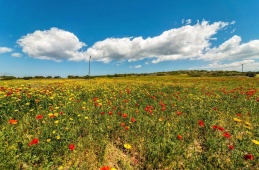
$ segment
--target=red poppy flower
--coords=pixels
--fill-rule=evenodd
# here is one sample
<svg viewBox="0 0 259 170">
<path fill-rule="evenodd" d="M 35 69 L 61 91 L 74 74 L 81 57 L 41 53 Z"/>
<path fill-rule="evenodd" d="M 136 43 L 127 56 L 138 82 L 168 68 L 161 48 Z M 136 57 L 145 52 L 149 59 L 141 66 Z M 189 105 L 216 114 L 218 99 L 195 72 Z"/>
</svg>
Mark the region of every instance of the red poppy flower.
<svg viewBox="0 0 259 170">
<path fill-rule="evenodd" d="M 17 124 L 18 122 L 18 120 L 12 119 L 10 119 L 9 122 L 9 124 Z"/>
<path fill-rule="evenodd" d="M 218 127 L 218 130 L 223 131 L 224 131 L 224 128 L 222 127 Z"/>
<path fill-rule="evenodd" d="M 255 157 L 251 154 L 246 154 L 245 156 L 244 154 L 244 159 L 247 160 L 253 160 L 254 158 Z"/>
<path fill-rule="evenodd" d="M 212 127 L 214 130 L 218 129 L 218 126 L 217 125 L 213 125 Z"/>
<path fill-rule="evenodd" d="M 126 125 L 124 124 L 126 123 L 122 122 L 119 124 L 124 127 Z"/>
<path fill-rule="evenodd" d="M 133 123 L 136 122 L 135 118 L 131 118 L 131 122 Z"/>
<path fill-rule="evenodd" d="M 181 115 L 183 113 L 181 111 L 177 111 L 177 115 Z"/>
<path fill-rule="evenodd" d="M 230 145 L 228 146 L 229 150 L 233 150 L 234 148 L 234 146 L 232 145 Z"/>
<path fill-rule="evenodd" d="M 229 139 L 230 137 L 231 139 L 231 135 L 227 132 L 226 132 L 222 135 L 225 137 Z"/>
<path fill-rule="evenodd" d="M 75 145 L 72 143 L 71 144 L 70 143 L 68 147 L 72 152 L 75 148 Z"/>
<path fill-rule="evenodd" d="M 109 111 L 108 114 L 111 115 L 114 113 L 111 111 Z"/>
<path fill-rule="evenodd" d="M 34 138 L 28 145 L 29 146 L 33 145 L 37 145 L 39 143 L 39 139 L 38 138 Z"/>
<path fill-rule="evenodd" d="M 38 116 L 37 114 L 36 119 L 39 120 L 43 118 L 43 115 L 41 114 L 39 115 Z"/>
<path fill-rule="evenodd" d="M 127 116 L 127 114 L 123 113 L 122 115 L 125 119 Z"/>
<path fill-rule="evenodd" d="M 129 126 L 125 126 L 125 128 L 124 128 L 126 131 L 129 130 Z"/>
<path fill-rule="evenodd" d="M 181 135 L 177 135 L 177 138 L 180 140 L 182 140 L 182 136 Z"/>
<path fill-rule="evenodd" d="M 201 120 L 198 121 L 199 126 L 204 127 L 205 125 L 203 121 Z"/>
<path fill-rule="evenodd" d="M 111 170 L 111 167 L 109 166 L 104 166 L 99 169 L 101 170 Z"/>
</svg>

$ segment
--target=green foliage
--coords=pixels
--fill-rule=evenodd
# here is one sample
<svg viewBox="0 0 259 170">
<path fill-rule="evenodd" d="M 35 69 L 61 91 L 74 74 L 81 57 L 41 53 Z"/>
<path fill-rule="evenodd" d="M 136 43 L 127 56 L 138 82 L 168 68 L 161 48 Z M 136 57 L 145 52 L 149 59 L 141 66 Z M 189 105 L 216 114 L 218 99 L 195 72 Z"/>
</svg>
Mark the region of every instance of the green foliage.
<svg viewBox="0 0 259 170">
<path fill-rule="evenodd" d="M 248 72 L 247 71 L 246 76 L 251 77 L 255 77 L 256 75 L 256 73 L 254 72 Z"/>
<path fill-rule="evenodd" d="M 17 78 L 13 76 L 0 76 L 0 80 L 12 80 Z"/>
</svg>

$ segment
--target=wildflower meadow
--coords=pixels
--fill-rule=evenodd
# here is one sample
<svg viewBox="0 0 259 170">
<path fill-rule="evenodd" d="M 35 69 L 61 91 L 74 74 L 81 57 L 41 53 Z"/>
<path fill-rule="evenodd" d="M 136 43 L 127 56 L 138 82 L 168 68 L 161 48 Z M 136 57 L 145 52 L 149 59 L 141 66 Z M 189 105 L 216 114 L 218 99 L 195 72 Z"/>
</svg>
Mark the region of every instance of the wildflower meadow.
<svg viewBox="0 0 259 170">
<path fill-rule="evenodd" d="M 259 169 L 259 96 L 258 91 L 259 79 L 246 77 L 196 77 L 174 76 L 131 76 L 133 77 L 101 78 L 74 80 L 68 79 L 20 80 L 0 81 L 0 169 L 78 169 L 109 170 L 163 169 Z"/>
</svg>

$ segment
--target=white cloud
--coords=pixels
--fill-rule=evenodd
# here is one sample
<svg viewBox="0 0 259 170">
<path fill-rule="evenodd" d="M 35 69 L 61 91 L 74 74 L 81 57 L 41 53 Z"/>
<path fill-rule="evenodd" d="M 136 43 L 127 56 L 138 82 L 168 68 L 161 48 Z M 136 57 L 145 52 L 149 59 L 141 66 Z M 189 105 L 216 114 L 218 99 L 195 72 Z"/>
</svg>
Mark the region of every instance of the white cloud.
<svg viewBox="0 0 259 170">
<path fill-rule="evenodd" d="M 192 26 L 190 25 L 186 25 L 176 29 L 172 29 L 164 32 L 160 35 L 153 37 L 149 37 L 143 40 L 143 37 L 127 38 L 108 38 L 102 41 L 98 41 L 91 47 L 86 50 L 86 55 L 90 55 L 97 61 L 108 63 L 113 60 L 130 61 L 134 61 L 141 60 L 145 58 L 153 58 L 151 62 L 156 63 L 164 61 L 183 59 L 194 59 L 202 55 L 205 49 L 210 48 L 210 41 L 217 32 L 221 29 L 229 25 L 229 23 L 220 21 L 210 24 L 206 21 L 202 21 L 201 23 L 198 23 Z"/>
<path fill-rule="evenodd" d="M 18 58 L 22 56 L 22 54 L 18 53 L 12 53 L 11 56 L 13 57 L 17 57 Z"/>
<path fill-rule="evenodd" d="M 200 56 L 199 59 L 206 60 L 212 60 L 216 61 L 227 60 L 236 60 L 255 59 L 259 59 L 259 40 L 253 40 L 249 42 L 241 44 L 241 37 L 236 35 L 234 35 L 234 36 L 217 47 L 212 48 L 206 51 L 206 53 Z"/>
<path fill-rule="evenodd" d="M 243 61 L 238 61 L 227 63 L 222 63 L 218 61 L 213 62 L 207 65 L 208 66 L 197 67 L 189 68 L 192 69 L 205 69 L 222 70 L 231 70 L 242 71 L 242 63 L 243 65 L 244 71 L 258 71 L 259 63 L 254 60 L 241 60 Z"/>
<path fill-rule="evenodd" d="M 188 19 L 184 22 L 186 22 L 186 26 L 187 25 L 191 24 L 191 19 Z"/>
<path fill-rule="evenodd" d="M 72 33 L 56 28 L 52 28 L 49 30 L 42 31 L 38 30 L 33 33 L 29 34 L 28 34 L 19 39 L 17 42 L 22 48 L 22 51 L 27 54 L 31 57 L 40 59 L 44 59 L 57 61 L 61 61 L 65 59 L 77 61 L 86 59 L 86 57 L 84 53 L 80 51 L 82 47 L 87 46 L 82 42 L 80 42 L 78 38 Z"/>
<path fill-rule="evenodd" d="M 137 65 L 135 66 L 129 66 L 129 68 L 141 68 L 141 65 Z"/>
<path fill-rule="evenodd" d="M 0 54 L 10 52 L 13 50 L 10 48 L 4 47 L 0 47 Z"/>
<path fill-rule="evenodd" d="M 235 35 L 218 46 L 212 46 L 211 42 L 217 40 L 216 35 L 218 31 L 230 27 L 234 32 L 234 29 L 229 25 L 235 24 L 235 21 L 229 22 L 218 22 L 210 23 L 204 20 L 193 25 L 191 25 L 191 19 L 182 21 L 185 25 L 179 28 L 176 28 L 165 31 L 159 35 L 152 37 L 145 38 L 141 37 L 108 38 L 104 40 L 95 43 L 84 51 L 81 49 L 87 45 L 80 41 L 73 33 L 56 28 L 52 28 L 49 30 L 42 31 L 38 30 L 33 33 L 25 35 L 16 42 L 22 47 L 23 52 L 34 58 L 45 59 L 57 61 L 66 60 L 77 61 L 88 60 L 89 56 L 92 56 L 92 60 L 107 63 L 114 61 L 116 66 L 117 65 L 126 61 L 131 62 L 147 59 L 146 64 L 157 63 L 165 61 L 182 60 L 200 60 L 211 61 L 210 65 L 203 67 L 206 68 L 217 68 L 221 69 L 226 68 L 232 68 L 237 67 L 238 61 L 247 62 L 251 62 L 245 65 L 250 64 L 253 69 L 257 64 L 256 60 L 259 59 L 259 40 L 254 40 L 244 43 L 242 41 L 241 36 Z M 0 53 L 11 52 L 12 49 L 4 47 L 0 47 Z M 137 66 L 132 66 L 129 68 L 141 68 L 141 64 Z"/>
<path fill-rule="evenodd" d="M 232 34 L 233 33 L 237 30 L 236 29 L 235 27 L 230 33 Z"/>
</svg>

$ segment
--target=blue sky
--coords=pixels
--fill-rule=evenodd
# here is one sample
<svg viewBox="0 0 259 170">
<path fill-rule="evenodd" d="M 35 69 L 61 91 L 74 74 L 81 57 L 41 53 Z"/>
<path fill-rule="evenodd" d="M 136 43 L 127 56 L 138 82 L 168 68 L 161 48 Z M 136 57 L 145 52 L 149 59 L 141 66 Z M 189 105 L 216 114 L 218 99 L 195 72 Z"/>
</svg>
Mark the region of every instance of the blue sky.
<svg viewBox="0 0 259 170">
<path fill-rule="evenodd" d="M 121 73 L 149 73 L 153 72 L 196 69 L 209 70 L 236 70 L 241 71 L 241 64 L 244 64 L 244 71 L 259 71 L 259 0 L 195 0 L 113 0 L 75 0 L 33 0 L 20 1 L 0 0 L 0 75 L 11 75 L 20 77 L 27 76 L 57 76 L 66 77 L 70 75 L 77 75 L 82 76 L 88 74 L 88 60 L 91 55 L 91 75 L 101 75 Z"/>
</svg>

